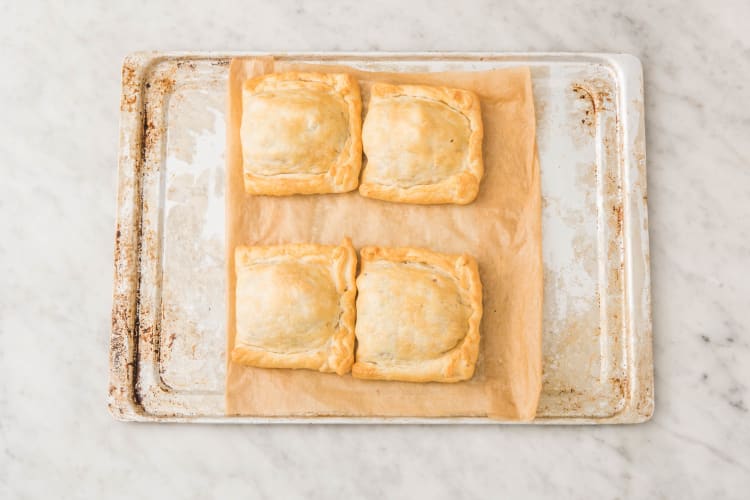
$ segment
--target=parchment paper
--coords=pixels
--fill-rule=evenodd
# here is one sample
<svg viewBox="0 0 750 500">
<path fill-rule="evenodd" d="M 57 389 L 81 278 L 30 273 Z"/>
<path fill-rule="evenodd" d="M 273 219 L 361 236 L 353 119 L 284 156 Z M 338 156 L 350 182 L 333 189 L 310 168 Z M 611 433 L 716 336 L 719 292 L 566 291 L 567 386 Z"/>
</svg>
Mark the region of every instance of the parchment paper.
<svg viewBox="0 0 750 500">
<path fill-rule="evenodd" d="M 227 415 L 272 416 L 408 416 L 423 417 L 484 416 L 507 420 L 533 420 L 541 387 L 541 360 L 542 288 L 540 176 L 536 152 L 534 107 L 529 68 L 524 67 L 478 72 L 424 73 L 375 73 L 358 71 L 351 68 L 283 63 L 269 58 L 234 59 L 230 65 L 227 140 L 227 303 L 228 353 L 232 351 L 235 332 L 234 274 L 234 247 L 240 245 L 306 242 L 336 244 L 349 235 L 357 248 L 369 245 L 423 247 L 447 253 L 469 253 L 477 259 L 483 285 L 484 307 L 478 365 L 473 379 L 455 384 L 367 381 L 304 370 L 265 369 L 241 366 L 228 360 L 226 387 L 226 411 Z M 411 83 L 449 86 L 472 90 L 480 96 L 483 116 L 485 173 L 477 200 L 467 206 L 425 206 L 391 203 L 364 198 L 357 193 L 280 197 L 251 196 L 244 194 L 239 130 L 242 110 L 241 85 L 246 79 L 266 73 L 296 70 L 334 71 L 352 73 L 359 79 L 365 110 L 372 82 Z"/>
</svg>

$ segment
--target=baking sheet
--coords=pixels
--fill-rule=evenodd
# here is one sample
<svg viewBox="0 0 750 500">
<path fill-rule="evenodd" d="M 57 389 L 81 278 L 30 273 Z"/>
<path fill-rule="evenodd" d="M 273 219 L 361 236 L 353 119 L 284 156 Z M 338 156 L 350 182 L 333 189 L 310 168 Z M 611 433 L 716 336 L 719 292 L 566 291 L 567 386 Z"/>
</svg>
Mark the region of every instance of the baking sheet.
<svg viewBox="0 0 750 500">
<path fill-rule="evenodd" d="M 238 245 L 265 245 L 292 242 L 310 242 L 335 245 L 348 235 L 356 246 L 422 247 L 449 254 L 467 253 L 477 258 L 483 286 L 484 310 L 480 333 L 481 341 L 476 372 L 470 381 L 451 384 L 359 380 L 352 377 L 318 373 L 307 370 L 276 370 L 250 367 L 228 362 L 226 410 L 229 415 L 268 416 L 401 416 L 434 417 L 477 416 L 509 420 L 530 420 L 535 414 L 541 386 L 541 320 L 542 316 L 541 205 L 539 169 L 536 153 L 534 108 L 529 67 L 470 72 L 393 73 L 357 71 L 349 67 L 297 64 L 265 58 L 233 59 L 229 75 L 229 115 L 227 135 L 227 219 L 228 347 L 232 349 L 235 330 L 235 293 L 234 248 Z M 483 153 L 485 173 L 477 200 L 466 206 L 397 204 L 366 198 L 355 192 L 332 195 L 274 197 L 245 195 L 242 177 L 242 152 L 239 134 L 242 111 L 242 85 L 247 79 L 267 73 L 288 71 L 346 72 L 358 78 L 366 114 L 371 85 L 376 82 L 440 85 L 471 90 L 480 97 L 484 127 Z"/>
<path fill-rule="evenodd" d="M 640 64 L 632 56 L 599 54 L 270 54 L 289 62 L 343 64 L 370 71 L 470 71 L 526 65 L 531 68 L 536 110 L 538 148 L 541 161 L 544 272 L 543 387 L 535 423 L 608 423 L 644 421 L 653 413 L 653 394 L 642 80 Z M 119 419 L 136 420 L 219 422 L 264 422 L 270 419 L 224 416 L 225 343 L 224 338 L 224 185 L 225 90 L 229 58 L 246 54 L 140 53 L 128 57 L 123 66 L 121 141 L 109 403 L 110 410 Z M 402 418 L 357 418 L 279 419 L 270 421 L 375 422 L 491 422 L 481 418 L 406 419 Z"/>
</svg>

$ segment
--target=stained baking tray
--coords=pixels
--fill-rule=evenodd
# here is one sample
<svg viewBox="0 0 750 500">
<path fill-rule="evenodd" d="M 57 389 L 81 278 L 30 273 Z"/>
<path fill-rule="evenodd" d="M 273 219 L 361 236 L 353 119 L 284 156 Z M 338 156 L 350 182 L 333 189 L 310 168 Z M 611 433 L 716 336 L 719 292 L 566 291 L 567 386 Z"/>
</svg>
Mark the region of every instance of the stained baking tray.
<svg viewBox="0 0 750 500">
<path fill-rule="evenodd" d="M 531 67 L 537 122 L 537 140 L 542 174 L 544 290 L 543 352 L 543 387 L 535 423 L 637 423 L 651 418 L 654 406 L 642 68 L 637 58 L 618 54 L 514 53 L 292 53 L 135 53 L 124 59 L 122 78 L 118 205 L 108 402 L 111 413 L 121 420 L 256 423 L 273 422 L 498 423 L 485 418 L 268 418 L 224 416 L 225 343 L 224 250 L 225 109 L 228 66 L 231 57 L 266 55 L 293 62 L 343 64 L 370 71 L 470 71 L 522 65 Z"/>
</svg>

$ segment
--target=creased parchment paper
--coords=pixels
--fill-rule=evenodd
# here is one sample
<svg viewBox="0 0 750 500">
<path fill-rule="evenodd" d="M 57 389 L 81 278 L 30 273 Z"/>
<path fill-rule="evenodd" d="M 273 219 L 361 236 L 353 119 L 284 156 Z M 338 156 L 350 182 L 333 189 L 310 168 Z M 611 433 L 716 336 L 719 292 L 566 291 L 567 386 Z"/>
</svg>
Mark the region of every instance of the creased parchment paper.
<svg viewBox="0 0 750 500">
<path fill-rule="evenodd" d="M 346 67 L 292 64 L 267 58 L 234 59 L 230 65 L 227 140 L 227 233 L 228 353 L 232 351 L 235 332 L 235 297 L 234 247 L 240 245 L 273 244 L 301 242 L 336 244 L 349 235 L 357 248 L 369 245 L 423 247 L 447 253 L 468 253 L 477 259 L 483 285 L 484 308 L 479 359 L 473 379 L 455 384 L 367 381 L 304 370 L 265 369 L 242 366 L 228 361 L 226 388 L 226 411 L 227 415 L 264 416 L 398 416 L 431 417 L 479 416 L 508 420 L 532 420 L 535 414 L 541 386 L 541 357 L 542 289 L 540 173 L 536 153 L 534 107 L 529 68 L 524 67 L 478 72 L 422 73 L 369 73 Z M 372 82 L 410 83 L 448 86 L 472 90 L 480 96 L 484 126 L 485 175 L 476 201 L 466 206 L 424 206 L 391 203 L 364 198 L 357 193 L 280 197 L 249 196 L 243 190 L 241 143 L 239 133 L 242 109 L 241 85 L 246 79 L 270 72 L 297 71 L 349 72 L 359 78 L 365 114 Z"/>
</svg>

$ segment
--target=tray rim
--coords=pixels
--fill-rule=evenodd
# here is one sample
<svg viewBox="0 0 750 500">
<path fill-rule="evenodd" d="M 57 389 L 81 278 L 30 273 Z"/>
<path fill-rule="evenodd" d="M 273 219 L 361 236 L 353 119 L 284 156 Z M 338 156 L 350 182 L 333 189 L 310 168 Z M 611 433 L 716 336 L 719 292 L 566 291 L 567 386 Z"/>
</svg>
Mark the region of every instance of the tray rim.
<svg viewBox="0 0 750 500">
<path fill-rule="evenodd" d="M 118 188 L 114 259 L 112 322 L 109 353 L 110 365 L 108 408 L 114 418 L 123 421 L 222 423 L 294 424 L 303 423 L 350 424 L 533 424 L 548 425 L 638 423 L 649 421 L 654 411 L 653 336 L 652 329 L 645 146 L 645 121 L 642 64 L 636 56 L 622 53 L 566 52 L 447 52 L 443 51 L 407 52 L 204 51 L 138 51 L 127 55 L 123 61 L 118 168 Z M 136 344 L 135 337 L 138 326 L 137 298 L 140 219 L 138 166 L 143 140 L 143 93 L 140 85 L 152 65 L 164 60 L 182 58 L 228 60 L 232 57 L 268 56 L 316 61 L 331 59 L 342 60 L 405 61 L 414 60 L 467 61 L 498 60 L 523 63 L 553 61 L 587 62 L 608 65 L 623 83 L 618 96 L 623 106 L 622 140 L 629 154 L 622 156 L 624 222 L 623 227 L 623 253 L 625 262 L 637 262 L 640 267 L 640 282 L 635 284 L 633 266 L 625 266 L 623 290 L 627 306 L 626 327 L 631 330 L 629 350 L 630 357 L 629 397 L 623 409 L 611 416 L 602 418 L 574 417 L 537 418 L 530 422 L 497 421 L 484 417 L 333 417 L 321 416 L 299 417 L 163 416 L 145 413 L 137 402 L 135 371 Z"/>
</svg>

